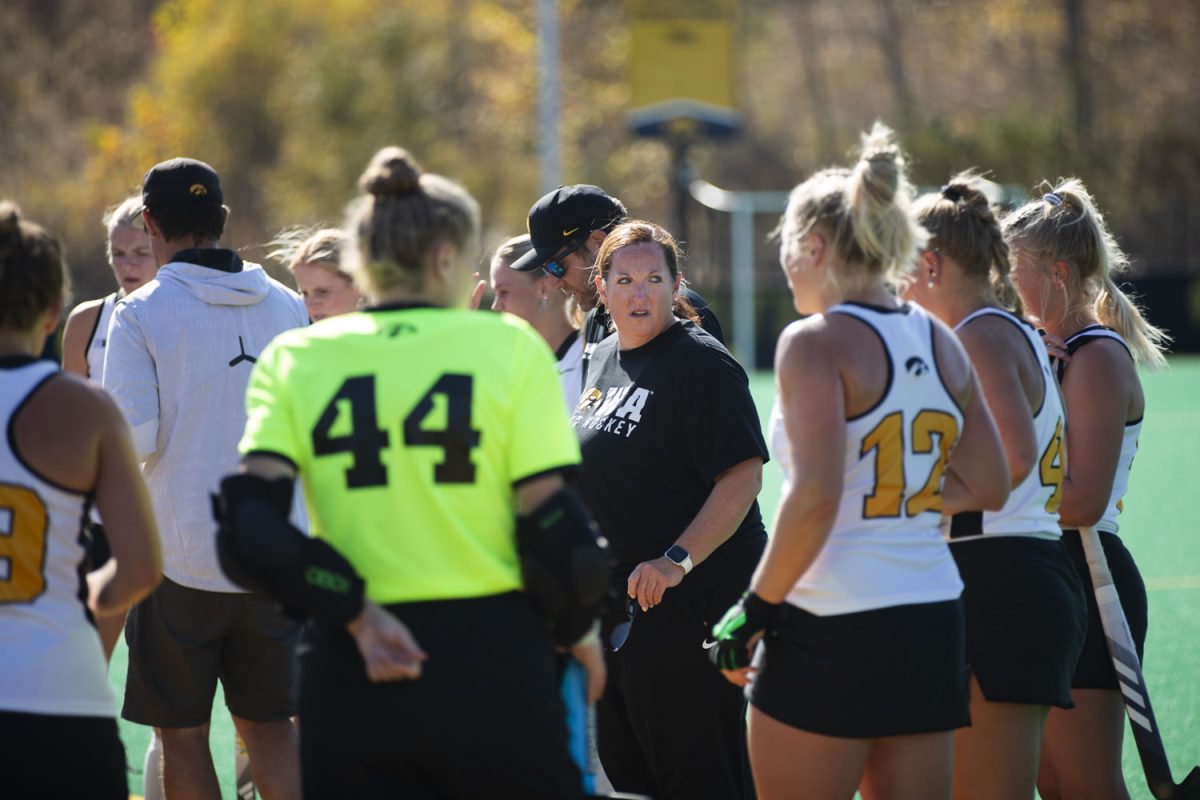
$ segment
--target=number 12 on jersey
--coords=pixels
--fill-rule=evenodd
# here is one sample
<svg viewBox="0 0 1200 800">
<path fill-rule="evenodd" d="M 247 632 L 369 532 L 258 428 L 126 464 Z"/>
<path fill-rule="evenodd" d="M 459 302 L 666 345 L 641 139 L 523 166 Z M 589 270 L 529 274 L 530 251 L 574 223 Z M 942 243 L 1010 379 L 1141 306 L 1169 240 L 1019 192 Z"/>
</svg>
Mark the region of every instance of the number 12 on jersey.
<svg viewBox="0 0 1200 800">
<path fill-rule="evenodd" d="M 902 412 L 898 411 L 888 414 L 864 437 L 860 449 L 860 457 L 864 458 L 875 450 L 875 478 L 873 490 L 863 501 L 863 519 L 891 517 L 900 517 L 902 510 L 905 516 L 912 517 L 926 511 L 940 512 L 942 508 L 942 478 L 949 457 L 957 441 L 959 433 L 957 420 L 945 411 L 921 410 L 912 421 L 910 441 L 912 454 L 931 454 L 937 446 L 937 456 L 920 490 L 902 503 L 907 484 L 905 473 L 905 438 Z"/>
<path fill-rule="evenodd" d="M 422 396 L 403 420 L 402 428 L 405 447 L 437 447 L 443 450 L 442 461 L 434 466 L 434 482 L 443 484 L 470 483 L 475 481 L 476 468 L 470 457 L 471 450 L 479 446 L 482 432 L 472 426 L 473 377 L 465 374 L 445 373 Z M 391 443 L 389 432 L 379 426 L 374 375 L 347 377 L 326 406 L 312 431 L 313 454 L 320 456 L 349 452 L 354 460 L 345 473 L 348 489 L 378 486 L 387 484 L 387 471 L 380 454 Z M 432 414 L 437 396 L 443 397 L 446 405 L 446 425 L 440 429 L 423 428 L 422 423 Z M 340 415 L 348 407 L 351 425 L 350 433 L 336 436 L 331 435 Z"/>
</svg>

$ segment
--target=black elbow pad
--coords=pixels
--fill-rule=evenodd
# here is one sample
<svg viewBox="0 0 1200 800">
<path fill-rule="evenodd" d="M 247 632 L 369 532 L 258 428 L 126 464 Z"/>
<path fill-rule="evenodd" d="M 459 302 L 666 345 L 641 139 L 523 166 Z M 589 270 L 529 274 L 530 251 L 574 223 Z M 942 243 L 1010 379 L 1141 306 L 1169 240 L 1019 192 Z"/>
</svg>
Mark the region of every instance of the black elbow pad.
<svg viewBox="0 0 1200 800">
<path fill-rule="evenodd" d="M 518 518 L 517 543 L 527 591 L 547 617 L 556 645 L 572 644 L 586 633 L 601 610 L 609 588 L 611 560 L 606 543 L 586 510 L 572 492 L 564 489 L 556 493 L 529 515 Z"/>
<path fill-rule="evenodd" d="M 294 483 L 289 479 L 268 480 L 250 474 L 235 474 L 222 479 L 219 496 L 213 496 L 214 515 L 218 521 L 217 546 L 221 567 L 230 579 L 247 589 L 267 595 L 279 601 L 291 612 L 335 625 L 345 625 L 359 614 L 363 605 L 364 582 L 346 559 L 326 542 L 306 536 L 288 522 Z"/>
</svg>

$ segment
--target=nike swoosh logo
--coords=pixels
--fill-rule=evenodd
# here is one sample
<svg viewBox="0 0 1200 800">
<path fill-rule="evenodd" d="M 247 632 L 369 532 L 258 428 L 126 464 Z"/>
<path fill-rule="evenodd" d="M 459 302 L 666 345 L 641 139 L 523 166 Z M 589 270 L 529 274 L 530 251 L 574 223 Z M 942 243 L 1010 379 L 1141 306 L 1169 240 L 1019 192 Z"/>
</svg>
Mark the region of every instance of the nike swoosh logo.
<svg viewBox="0 0 1200 800">
<path fill-rule="evenodd" d="M 562 237 L 569 237 L 580 229 L 577 227 L 569 230 L 562 230 Z"/>
<path fill-rule="evenodd" d="M 706 650 L 712 649 L 714 647 L 718 645 L 718 641 L 707 637 L 702 643 L 702 648 Z"/>
</svg>

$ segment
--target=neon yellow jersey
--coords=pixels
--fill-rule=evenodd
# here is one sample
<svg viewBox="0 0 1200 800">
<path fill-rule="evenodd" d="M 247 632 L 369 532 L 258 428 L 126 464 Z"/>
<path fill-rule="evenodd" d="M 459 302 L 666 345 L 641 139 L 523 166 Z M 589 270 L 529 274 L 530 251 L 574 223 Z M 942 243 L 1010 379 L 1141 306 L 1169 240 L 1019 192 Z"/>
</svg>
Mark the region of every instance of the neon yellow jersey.
<svg viewBox="0 0 1200 800">
<path fill-rule="evenodd" d="M 255 364 L 247 392 L 247 424 L 240 446 L 241 453 L 266 452 L 290 459 L 300 472 L 314 533 L 336 547 L 363 576 L 370 599 L 383 603 L 485 596 L 523 587 L 515 547 L 515 484 L 542 474 L 576 465 L 581 455 L 568 421 L 553 357 L 547 345 L 527 323 L 511 315 L 425 307 L 410 307 L 347 314 L 277 336 Z"/>
</svg>

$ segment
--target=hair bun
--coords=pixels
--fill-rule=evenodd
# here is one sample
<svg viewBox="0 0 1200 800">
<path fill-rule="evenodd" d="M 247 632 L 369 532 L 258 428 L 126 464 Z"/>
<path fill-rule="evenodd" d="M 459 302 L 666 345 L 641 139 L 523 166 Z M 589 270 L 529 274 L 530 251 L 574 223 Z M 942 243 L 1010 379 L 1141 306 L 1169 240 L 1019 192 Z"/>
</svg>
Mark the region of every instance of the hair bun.
<svg viewBox="0 0 1200 800">
<path fill-rule="evenodd" d="M 8 200 L 0 200 L 0 257 L 6 257 L 14 248 L 19 247 L 21 239 L 21 211 L 16 204 Z"/>
<path fill-rule="evenodd" d="M 379 198 L 397 197 L 411 194 L 419 190 L 423 169 L 407 151 L 400 147 L 390 146 L 377 152 L 360 178 L 359 185 L 363 192 Z"/>
<path fill-rule="evenodd" d="M 877 120 L 869 133 L 863 134 L 860 159 L 852 171 L 852 183 L 862 186 L 880 203 L 889 203 L 894 199 L 899 189 L 905 164 L 900 148 L 891 129 Z"/>
</svg>

